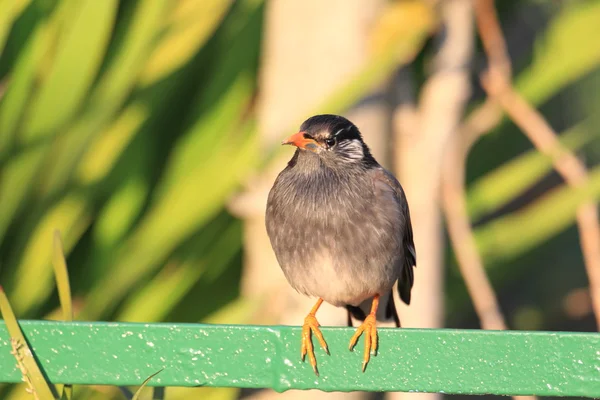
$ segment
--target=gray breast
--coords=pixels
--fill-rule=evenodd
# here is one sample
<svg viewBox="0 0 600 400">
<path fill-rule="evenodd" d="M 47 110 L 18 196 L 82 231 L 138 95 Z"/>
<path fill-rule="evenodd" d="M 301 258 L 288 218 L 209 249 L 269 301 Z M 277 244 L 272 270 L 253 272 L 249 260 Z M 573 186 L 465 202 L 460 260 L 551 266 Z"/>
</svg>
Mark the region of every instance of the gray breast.
<svg viewBox="0 0 600 400">
<path fill-rule="evenodd" d="M 267 231 L 280 266 L 292 287 L 304 294 L 319 297 L 336 306 L 357 305 L 376 294 L 386 294 L 398 278 L 402 267 L 403 251 L 401 230 L 403 221 L 401 211 L 393 195 L 380 190 L 365 171 L 349 175 L 332 173 L 326 170 L 310 173 L 297 172 L 292 169 L 286 169 L 280 175 L 271 191 L 267 205 L 266 222 Z"/>
</svg>

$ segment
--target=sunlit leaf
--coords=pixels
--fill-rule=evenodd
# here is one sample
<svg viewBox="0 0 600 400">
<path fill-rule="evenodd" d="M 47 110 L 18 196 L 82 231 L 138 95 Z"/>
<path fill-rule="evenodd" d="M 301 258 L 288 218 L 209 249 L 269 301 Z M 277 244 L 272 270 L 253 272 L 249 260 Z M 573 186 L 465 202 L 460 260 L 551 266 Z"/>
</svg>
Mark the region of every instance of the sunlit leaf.
<svg viewBox="0 0 600 400">
<path fill-rule="evenodd" d="M 60 232 L 56 230 L 53 236 L 53 248 L 52 261 L 63 317 L 64 321 L 73 321 L 73 309 L 68 271 Z M 73 390 L 72 385 L 66 385 L 60 384 L 55 386 L 61 400 L 71 400 Z"/>
<path fill-rule="evenodd" d="M 186 237 L 198 226 L 205 222 L 219 210 L 227 197 L 243 178 L 255 160 L 256 142 L 252 139 L 238 140 L 236 152 L 224 150 L 191 170 L 189 175 L 179 180 L 148 212 L 146 217 L 124 245 L 116 259 L 110 279 L 97 285 L 88 298 L 88 307 L 82 312 L 89 318 L 98 315 L 99 310 L 104 310 L 115 303 L 140 277 L 145 275 L 151 268 L 161 261 Z"/>
<path fill-rule="evenodd" d="M 176 145 L 166 171 L 178 171 L 177 165 L 182 165 L 178 173 L 167 172 L 159 184 L 158 195 L 144 217 L 118 251 L 110 268 L 110 278 L 100 283 L 93 289 L 83 313 L 89 318 L 97 316 L 100 310 L 106 311 L 120 299 L 133 284 L 163 263 L 171 252 L 186 238 L 221 210 L 226 199 L 257 162 L 254 123 L 241 120 L 252 95 L 251 78 L 255 72 L 258 54 L 256 45 L 260 39 L 258 25 L 261 9 L 257 6 L 260 2 L 249 0 L 237 4 L 231 20 L 236 21 L 236 27 L 230 30 L 239 34 L 232 37 L 231 50 L 239 49 L 239 53 L 225 54 L 217 61 L 218 71 L 215 77 L 199 95 L 198 107 L 201 111 L 179 142 L 189 144 L 185 146 Z M 241 98 L 218 104 L 219 99 L 227 99 L 227 91 L 236 91 Z M 196 146 L 207 138 L 214 144 L 222 144 L 203 148 Z M 192 154 L 189 145 L 193 148 L 201 150 L 202 154 Z M 231 82 L 223 78 L 232 76 L 235 80 Z"/>
<path fill-rule="evenodd" d="M 7 37 L 13 22 L 16 20 L 26 7 L 30 4 L 31 0 L 0 0 L 0 10 L 3 10 L 0 13 L 0 54 L 2 54 Z"/>
<path fill-rule="evenodd" d="M 116 191 L 113 195 L 102 211 L 98 216 L 98 221 L 94 231 L 94 236 L 99 246 L 113 246 L 123 238 L 137 216 L 148 192 L 147 184 L 142 181 L 140 177 L 132 176 L 132 179 L 125 181 L 123 187 Z"/>
<path fill-rule="evenodd" d="M 57 229 L 65 233 L 66 241 L 66 248 L 70 249 L 79 238 L 90 221 L 85 199 L 78 195 L 74 194 L 65 198 L 48 211 L 28 239 L 24 254 L 19 266 L 12 292 L 15 309 L 24 312 L 44 301 L 51 292 L 54 286 L 52 279 L 52 271 L 51 264 L 53 248 L 51 239 L 53 232 Z"/>
<path fill-rule="evenodd" d="M 590 200 L 597 202 L 600 197 L 600 168 L 596 168 L 590 172 L 588 185 L 582 188 L 574 188 L 563 185 L 549 192 L 527 207 L 486 224 L 475 230 L 476 239 L 481 253 L 485 260 L 490 262 L 494 260 L 511 259 L 539 245 L 574 224 L 577 209 L 582 202 Z"/>
<path fill-rule="evenodd" d="M 70 284 L 66 262 L 60 232 L 56 230 L 53 236 L 53 240 L 52 263 L 54 268 L 54 272 L 58 290 L 59 298 L 63 314 L 63 321 L 72 321 L 73 317 L 73 313 L 72 304 Z"/>
<path fill-rule="evenodd" d="M 153 52 L 140 78 L 142 87 L 157 81 L 186 63 L 206 41 L 210 35 L 221 21 L 223 16 L 232 2 L 231 0 L 207 0 L 199 2 L 194 0 L 185 0 L 179 2 L 168 20 L 169 27 L 165 35 Z"/>
<path fill-rule="evenodd" d="M 467 199 L 469 214 L 472 219 L 476 219 L 487 213 L 497 209 L 515 199 L 553 169 L 552 159 L 536 150 L 533 149 L 508 161 L 477 180 L 469 187 Z M 582 124 L 561 135 L 561 143 L 571 150 L 577 150 L 588 144 L 593 140 L 598 139 L 597 135 L 592 134 L 586 124 Z"/>
<path fill-rule="evenodd" d="M 131 296 L 129 301 L 124 306 L 117 319 L 124 321 L 159 321 L 166 317 L 167 313 L 176 306 L 201 278 L 212 271 L 223 269 L 240 250 L 241 242 L 237 240 L 241 235 L 239 223 L 231 224 L 225 232 L 211 231 L 217 236 L 216 243 L 211 242 L 209 248 L 202 247 L 198 253 L 203 255 L 199 259 L 193 254 L 181 263 L 171 262 L 148 284 L 138 294 Z"/>
<path fill-rule="evenodd" d="M 561 7 L 563 11 L 553 18 L 549 26 L 536 43 L 536 47 L 532 64 L 516 78 L 515 84 L 518 91 L 535 104 L 539 104 L 550 97 L 554 93 L 594 70 L 600 63 L 600 46 L 598 46 L 596 38 L 600 36 L 600 25 L 597 18 L 600 13 L 600 3 L 592 1 L 588 2 L 567 2 Z"/>
<path fill-rule="evenodd" d="M 61 189 L 71 176 L 73 169 L 86 151 L 86 147 L 111 121 L 136 83 L 138 76 L 151 49 L 155 39 L 163 23 L 161 18 L 168 0 L 145 0 L 138 3 L 129 29 L 106 71 L 100 78 L 96 88 L 91 94 L 88 106 L 84 111 L 82 116 L 76 122 L 65 134 L 59 143 L 56 153 L 49 164 L 48 176 L 44 184 L 44 189 L 46 193 L 50 194 Z M 131 118 L 138 118 L 138 123 L 149 114 L 147 108 L 137 104 L 125 112 L 121 118 L 128 118 L 127 123 L 132 124 Z M 119 129 L 128 129 L 130 135 L 121 135 L 126 136 L 125 141 L 131 138 L 136 130 L 132 125 L 125 127 L 119 125 Z M 117 159 L 118 153 L 113 155 L 113 159 Z"/>
<path fill-rule="evenodd" d="M 2 193 L 0 200 L 0 240 L 2 240 L 10 223 L 11 223 L 17 211 L 22 204 L 22 197 L 32 190 L 30 183 L 35 174 L 36 170 L 37 164 L 43 156 L 43 148 L 39 147 L 35 147 L 23 152 L 15 155 L 9 160 L 2 171 L 2 178 L 0 181 L 0 193 Z"/>
<path fill-rule="evenodd" d="M 69 120 L 80 106 L 92 83 L 100 66 L 107 45 L 117 8 L 117 0 L 98 1 L 94 0 L 81 0 L 72 4 L 78 9 L 72 12 L 73 19 L 66 27 L 61 37 L 55 58 L 46 78 L 32 102 L 24 128 L 22 136 L 22 143 L 30 143 L 35 139 L 56 133 L 56 130 Z"/>
<path fill-rule="evenodd" d="M 90 144 L 78 168 L 77 173 L 79 180 L 83 183 L 88 184 L 96 182 L 105 177 L 113 166 L 120 155 L 148 116 L 148 111 L 138 103 L 128 108 L 100 135 Z"/>
<path fill-rule="evenodd" d="M 232 140 L 230 136 L 216 133 L 229 131 L 235 127 L 236 120 L 250 102 L 254 87 L 251 77 L 247 75 L 242 75 L 232 83 L 230 88 L 217 101 L 213 102 L 211 111 L 201 116 L 190 130 L 188 134 L 181 138 L 174 149 L 175 155 L 167 167 L 163 185 L 160 190 L 163 191 L 169 189 L 171 184 L 184 177 L 190 172 L 190 167 L 198 164 L 198 160 L 208 159 L 215 150 L 228 145 L 228 141 Z"/>
<path fill-rule="evenodd" d="M 31 52 L 25 52 L 24 64 L 30 66 L 19 81 L 13 98 L 9 88 L 6 100 L 7 113 L 18 112 L 18 108 L 24 105 L 35 78 L 35 72 L 39 71 L 43 56 L 48 54 L 49 41 L 53 36 L 48 32 L 59 29 L 51 24 L 63 22 L 61 18 L 75 15 L 61 35 L 52 64 L 45 76 L 40 81 L 40 86 L 28 107 L 22 131 L 15 139 L 20 146 L 35 146 L 25 150 L 26 155 L 21 155 L 17 169 L 13 161 L 7 169 L 5 179 L 9 182 L 18 182 L 13 185 L 7 185 L 5 181 L 0 182 L 0 191 L 11 195 L 3 197 L 0 215 L 0 239 L 30 189 L 32 181 L 52 143 L 48 140 L 57 134 L 57 129 L 69 120 L 79 106 L 90 86 L 101 63 L 116 11 L 116 1 L 112 0 L 100 2 L 85 0 L 76 3 L 75 10 L 67 10 L 64 2 L 52 15 L 47 26 L 42 24 L 34 37 Z M 15 128 L 18 119 L 10 115 L 9 129 Z M 13 140 L 12 135 L 7 140 L 7 144 Z"/>
<path fill-rule="evenodd" d="M 13 344 L 13 349 L 15 352 L 16 362 L 21 363 L 24 369 L 23 373 L 31 384 L 33 389 L 40 400 L 48 400 L 55 399 L 51 386 L 45 379 L 29 346 L 27 341 L 23 335 L 12 308 L 1 286 L 0 289 L 0 311 Z"/>
<path fill-rule="evenodd" d="M 30 97 L 40 63 L 45 51 L 46 51 L 51 39 L 47 20 L 43 20 L 38 25 L 18 57 L 13 68 L 8 86 L 0 104 L 0 154 L 2 158 L 6 157 L 7 148 L 15 139 L 16 130 L 18 124 L 21 120 L 25 107 Z"/>
<path fill-rule="evenodd" d="M 137 81 L 153 49 L 157 35 L 165 26 L 164 15 L 169 0 L 143 0 L 138 2 L 134 17 L 130 26 L 117 54 L 113 59 L 111 65 L 100 81 L 92 100 L 98 107 L 108 102 L 107 107 L 111 108 L 121 103 Z"/>
</svg>

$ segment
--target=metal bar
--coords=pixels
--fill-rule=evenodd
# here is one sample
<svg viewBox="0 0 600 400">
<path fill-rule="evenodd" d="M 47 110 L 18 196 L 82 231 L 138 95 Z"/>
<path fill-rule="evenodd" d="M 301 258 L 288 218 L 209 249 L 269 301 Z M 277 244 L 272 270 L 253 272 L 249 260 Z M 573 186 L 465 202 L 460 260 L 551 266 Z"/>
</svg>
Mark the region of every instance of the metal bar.
<svg viewBox="0 0 600 400">
<path fill-rule="evenodd" d="M 316 377 L 309 365 L 300 361 L 300 328 L 284 326 L 241 326 L 186 324 L 151 324 L 84 322 L 20 321 L 22 328 L 42 368 L 52 383 L 124 385 L 140 385 L 145 378 L 163 369 L 149 384 L 153 386 L 193 386 L 271 388 L 281 392 L 290 389 L 319 389 L 327 391 L 395 391 L 482 394 L 600 397 L 600 333 L 404 329 L 379 329 L 379 354 L 372 358 L 365 373 L 361 372 L 363 342 L 361 338 L 355 352 L 348 351 L 348 342 L 354 330 L 347 328 L 322 328 L 332 355 L 327 355 L 315 345 L 320 376 Z M 11 346 L 4 323 L 0 321 L 0 382 L 21 382 L 21 375 L 10 352 Z"/>
</svg>

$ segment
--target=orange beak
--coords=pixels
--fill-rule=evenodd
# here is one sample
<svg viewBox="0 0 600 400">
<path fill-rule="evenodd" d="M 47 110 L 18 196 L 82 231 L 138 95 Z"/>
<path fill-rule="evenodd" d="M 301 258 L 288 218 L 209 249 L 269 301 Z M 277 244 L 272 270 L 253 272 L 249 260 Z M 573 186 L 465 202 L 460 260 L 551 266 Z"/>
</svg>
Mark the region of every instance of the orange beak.
<svg viewBox="0 0 600 400">
<path fill-rule="evenodd" d="M 304 137 L 305 132 L 300 131 L 294 134 L 282 142 L 282 145 L 293 145 L 301 149 L 312 150 L 316 149 L 317 144 L 314 139 Z"/>
</svg>

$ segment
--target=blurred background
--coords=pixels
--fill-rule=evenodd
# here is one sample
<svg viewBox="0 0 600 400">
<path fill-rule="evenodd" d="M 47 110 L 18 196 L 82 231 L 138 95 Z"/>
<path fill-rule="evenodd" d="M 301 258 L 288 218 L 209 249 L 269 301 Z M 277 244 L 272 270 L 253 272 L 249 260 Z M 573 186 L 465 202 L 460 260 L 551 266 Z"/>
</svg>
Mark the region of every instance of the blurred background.
<svg viewBox="0 0 600 400">
<path fill-rule="evenodd" d="M 60 229 L 67 253 L 76 320 L 195 322 L 300 325 L 313 303 L 290 290 L 274 258 L 264 227 L 265 199 L 274 179 L 294 150 L 278 146 L 303 120 L 316 113 L 342 113 L 358 125 L 379 162 L 395 173 L 406 190 L 411 209 L 418 257 L 413 305 L 400 309 L 403 326 L 578 331 L 597 331 L 594 303 L 599 304 L 597 211 L 600 183 L 600 5 L 598 0 L 504 0 L 495 2 L 512 69 L 492 55 L 504 46 L 495 42 L 489 3 L 466 0 L 271 0 L 0 0 L 0 280 L 19 318 L 60 319 L 59 304 L 51 264 L 53 230 Z M 167 388 L 167 399 L 266 399 L 275 396 L 271 391 Z M 571 185 L 552 166 L 565 160 L 564 154 L 575 155 L 589 175 Z M 123 398 L 116 387 L 75 387 L 75 399 Z M 560 139 L 561 146 L 536 143 L 542 129 L 527 129 L 534 116 L 543 117 Z M 325 306 L 318 316 L 322 325 L 345 325 L 346 311 Z M 30 398 L 21 387 L 2 386 L 1 399 Z M 368 399 L 383 395 L 310 393 L 310 397 Z M 437 398 L 442 395 L 388 394 L 386 398 Z M 497 86 L 488 71 L 491 61 L 504 76 Z M 504 95 L 511 86 L 529 109 L 524 108 Z M 301 398 L 309 394 L 290 392 L 276 397 Z"/>
</svg>

